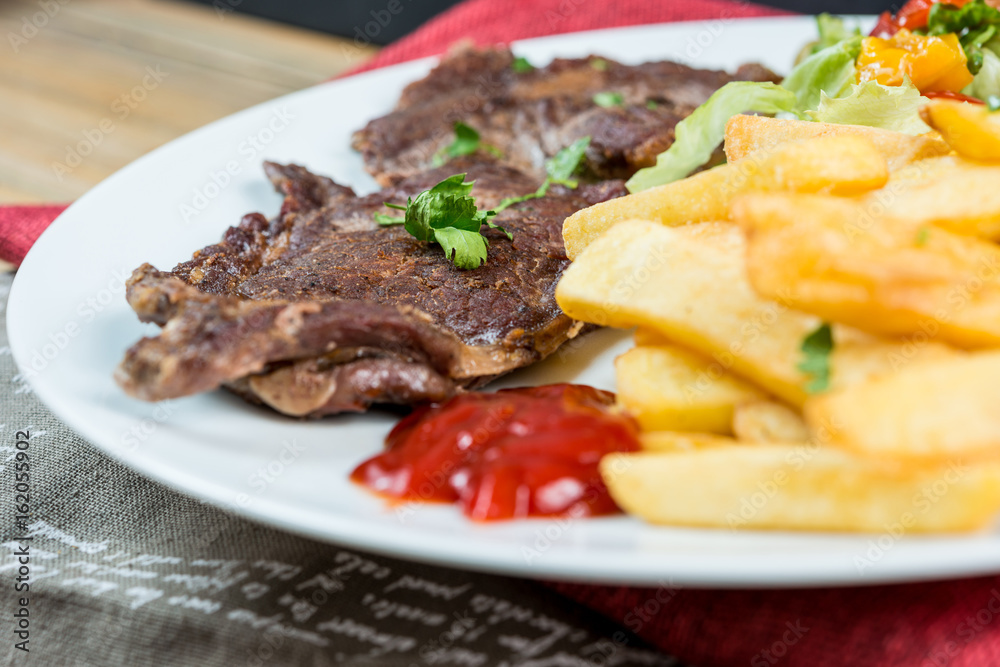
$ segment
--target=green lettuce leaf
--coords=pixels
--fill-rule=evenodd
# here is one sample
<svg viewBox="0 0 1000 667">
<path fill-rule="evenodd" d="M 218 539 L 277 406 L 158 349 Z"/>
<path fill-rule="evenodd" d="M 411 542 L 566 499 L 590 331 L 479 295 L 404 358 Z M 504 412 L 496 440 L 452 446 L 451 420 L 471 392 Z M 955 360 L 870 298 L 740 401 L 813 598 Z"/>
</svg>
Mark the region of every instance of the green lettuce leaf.
<svg viewBox="0 0 1000 667">
<path fill-rule="evenodd" d="M 982 0 L 974 0 L 961 7 L 942 2 L 933 4 L 928 16 L 927 35 L 941 35 L 956 33 L 965 52 L 969 71 L 974 75 L 978 74 L 984 63 L 983 45 L 994 37 L 1000 24 L 1000 11 L 988 5 Z"/>
<path fill-rule="evenodd" d="M 818 51 L 796 66 L 782 82 L 782 87 L 793 92 L 796 97 L 796 109 L 800 112 L 816 108 L 819 103 L 821 94 L 825 93 L 831 97 L 837 97 L 846 92 L 854 81 L 855 73 L 855 61 L 861 49 L 861 36 L 856 36 Z"/>
<path fill-rule="evenodd" d="M 676 126 L 674 142 L 669 149 L 658 156 L 656 165 L 638 171 L 625 185 L 633 193 L 683 178 L 707 162 L 724 138 L 726 124 L 733 115 L 748 111 L 767 113 L 790 112 L 796 108 L 796 94 L 782 87 L 768 82 L 731 82 L 716 91 L 710 98 Z"/>
<path fill-rule="evenodd" d="M 997 42 L 992 42 L 982 49 L 982 55 L 983 59 L 981 68 L 972 81 L 961 93 L 984 100 L 988 100 L 991 97 L 1000 95 L 1000 58 L 991 46 Z"/>
<path fill-rule="evenodd" d="M 842 41 L 847 40 L 861 35 L 860 29 L 856 27 L 852 30 L 848 29 L 844 20 L 840 17 L 825 13 L 821 13 L 816 17 L 817 27 L 819 34 L 819 39 L 812 45 L 811 50 L 812 55 L 826 48 L 833 46 Z"/>
<path fill-rule="evenodd" d="M 920 119 L 919 112 L 920 107 L 928 102 L 913 85 L 907 81 L 901 86 L 886 86 L 873 81 L 869 81 L 862 84 L 853 85 L 851 95 L 834 99 L 822 93 L 818 109 L 807 113 L 813 120 L 829 123 L 860 125 L 879 128 L 914 135 L 926 133 L 931 129 Z"/>
</svg>

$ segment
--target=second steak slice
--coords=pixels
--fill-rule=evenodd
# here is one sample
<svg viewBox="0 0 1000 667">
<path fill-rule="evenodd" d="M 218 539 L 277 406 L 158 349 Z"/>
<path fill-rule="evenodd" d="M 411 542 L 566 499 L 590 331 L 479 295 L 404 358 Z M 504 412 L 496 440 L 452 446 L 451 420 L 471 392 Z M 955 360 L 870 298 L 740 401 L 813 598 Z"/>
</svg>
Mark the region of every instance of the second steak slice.
<svg viewBox="0 0 1000 667">
<path fill-rule="evenodd" d="M 400 204 L 454 173 L 467 172 L 480 208 L 493 206 L 505 197 L 534 191 L 537 182 L 517 170 L 497 164 L 459 160 L 439 169 L 421 173 L 368 197 L 357 197 L 351 190 L 293 165 L 266 164 L 269 177 L 286 196 L 280 215 L 271 221 L 254 213 L 226 233 L 221 243 L 203 249 L 168 273 L 145 265 L 136 270 L 128 285 L 128 300 L 141 319 L 162 325 L 160 336 L 145 338 L 129 349 L 115 377 L 128 394 L 147 400 L 160 400 L 225 387 L 291 416 L 313 416 L 364 409 L 375 403 L 411 404 L 423 400 L 440 400 L 545 357 L 582 328 L 560 311 L 554 299 L 554 286 L 568 264 L 561 238 L 561 221 L 576 210 L 624 193 L 620 182 L 551 190 L 549 196 L 512 206 L 495 219 L 514 236 L 512 241 L 497 231 L 488 231 L 489 259 L 479 269 L 459 271 L 438 247 L 414 239 L 401 226 L 379 227 L 372 219 L 386 201 Z"/>
</svg>

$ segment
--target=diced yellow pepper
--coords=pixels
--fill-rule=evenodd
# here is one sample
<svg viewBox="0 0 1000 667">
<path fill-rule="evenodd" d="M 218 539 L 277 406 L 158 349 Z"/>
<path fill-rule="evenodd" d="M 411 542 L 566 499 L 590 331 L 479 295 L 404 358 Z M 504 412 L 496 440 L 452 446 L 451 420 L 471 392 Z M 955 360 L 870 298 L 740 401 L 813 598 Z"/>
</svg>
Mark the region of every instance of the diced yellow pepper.
<svg viewBox="0 0 1000 667">
<path fill-rule="evenodd" d="M 939 132 L 944 140 L 959 154 L 970 159 L 993 162 L 1000 162 L 1000 112 L 992 113 L 983 105 L 940 99 L 932 101 L 921 109 L 921 116 L 928 125 Z"/>
<path fill-rule="evenodd" d="M 956 35 L 952 33 L 941 36 L 920 36 L 902 28 L 890 38 L 867 37 L 863 40 L 856 66 L 860 83 L 873 80 L 884 85 L 902 85 L 906 77 L 923 93 L 942 91 L 958 92 L 972 81 L 973 77 L 966 65 L 967 59 Z"/>
</svg>

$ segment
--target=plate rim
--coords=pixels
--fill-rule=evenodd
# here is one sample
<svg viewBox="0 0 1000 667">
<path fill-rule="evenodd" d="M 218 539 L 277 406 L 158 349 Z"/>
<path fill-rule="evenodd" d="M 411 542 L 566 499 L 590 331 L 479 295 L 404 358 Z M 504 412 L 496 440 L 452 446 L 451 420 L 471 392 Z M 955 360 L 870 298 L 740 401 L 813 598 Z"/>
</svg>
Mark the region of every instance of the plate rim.
<svg viewBox="0 0 1000 667">
<path fill-rule="evenodd" d="M 785 567 L 757 568 L 752 579 L 742 570 L 733 573 L 718 569 L 706 576 L 703 557 L 697 567 L 686 567 L 663 554 L 642 554 L 643 568 L 620 569 L 617 573 L 598 572 L 578 558 L 537 564 L 530 569 L 512 568 L 509 558 L 504 551 L 460 550 L 444 554 L 438 546 L 410 542 L 404 547 L 378 529 L 359 539 L 357 530 L 342 532 L 336 538 L 297 517 L 290 518 L 282 503 L 270 498 L 257 498 L 251 507 L 235 510 L 221 501 L 231 489 L 178 468 L 158 468 L 153 461 L 120 457 L 112 448 L 101 444 L 105 437 L 94 424 L 71 417 L 74 411 L 63 406 L 57 392 L 36 377 L 26 378 L 34 393 L 64 424 L 119 463 L 182 494 L 265 525 L 328 543 L 333 543 L 400 558 L 470 570 L 485 571 L 529 578 L 612 584 L 649 585 L 665 579 L 665 571 L 670 570 L 669 579 L 683 581 L 684 585 L 711 588 L 777 588 L 875 585 L 990 574 L 1000 571 L 996 558 L 963 551 L 932 568 L 925 562 L 905 561 L 869 580 L 842 569 L 843 562 L 831 563 L 826 576 L 815 576 L 816 566 L 825 563 L 821 555 L 811 568 L 790 575 Z M 432 55 L 328 81 L 263 102 L 207 124 L 169 142 L 132 161 L 88 191 L 57 217 L 33 245 L 13 280 L 9 296 L 7 330 L 11 350 L 19 370 L 23 367 L 20 340 L 16 325 L 22 307 L 29 310 L 20 297 L 34 265 L 72 217 L 74 209 L 113 186 L 124 172 L 153 159 L 179 141 L 192 141 L 220 125 L 273 106 L 290 96 L 338 84 L 395 75 L 402 70 L 424 68 L 440 58 Z M 599 39 L 603 35 L 708 24 L 712 19 L 608 28 L 512 41 L 513 49 L 593 36 Z M 741 23 L 802 23 L 814 20 L 812 16 L 779 16 L 732 19 Z M 324 514 L 328 525 L 357 526 L 364 518 L 336 516 L 310 509 L 306 514 Z M 797 533 L 793 537 L 807 540 L 830 533 Z M 949 536 L 939 536 L 928 539 L 945 547 Z M 588 522 L 619 521 L 622 517 L 589 519 Z M 715 533 L 719 529 L 687 529 Z M 528 519 L 541 525 L 548 520 Z M 477 525 L 470 523 L 470 530 L 478 530 Z M 719 560 L 731 560 L 724 553 Z M 1000 550 L 1000 539 L 993 547 Z"/>
</svg>

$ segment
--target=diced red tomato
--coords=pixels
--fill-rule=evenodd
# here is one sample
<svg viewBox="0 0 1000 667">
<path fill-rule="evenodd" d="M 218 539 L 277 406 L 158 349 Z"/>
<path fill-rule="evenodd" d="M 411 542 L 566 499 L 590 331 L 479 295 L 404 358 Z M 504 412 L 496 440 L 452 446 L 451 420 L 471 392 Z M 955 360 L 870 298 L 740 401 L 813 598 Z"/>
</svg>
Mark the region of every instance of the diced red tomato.
<svg viewBox="0 0 1000 667">
<path fill-rule="evenodd" d="M 947 99 L 962 102 L 966 102 L 974 104 L 985 105 L 985 102 L 979 99 L 951 91 L 943 90 L 941 91 L 935 91 L 924 94 L 925 97 L 933 99 Z"/>
</svg>

